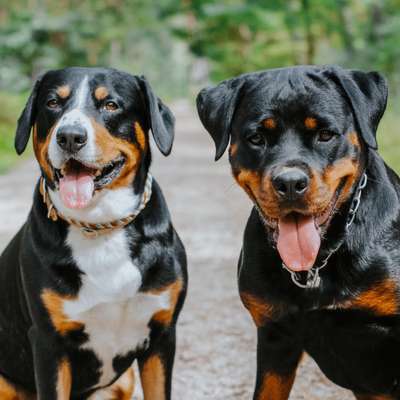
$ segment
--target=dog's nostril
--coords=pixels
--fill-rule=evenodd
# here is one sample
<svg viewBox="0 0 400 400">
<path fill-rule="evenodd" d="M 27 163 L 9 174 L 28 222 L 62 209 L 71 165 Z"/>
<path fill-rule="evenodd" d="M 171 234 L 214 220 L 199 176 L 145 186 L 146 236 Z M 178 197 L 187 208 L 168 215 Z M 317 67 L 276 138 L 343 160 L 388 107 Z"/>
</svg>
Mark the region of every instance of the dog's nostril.
<svg viewBox="0 0 400 400">
<path fill-rule="evenodd" d="M 276 184 L 276 190 L 280 193 L 285 194 L 288 190 L 288 188 L 285 182 L 277 180 L 279 181 Z"/>
<path fill-rule="evenodd" d="M 307 181 L 304 179 L 299 181 L 295 184 L 295 188 L 296 192 L 301 193 L 307 188 Z"/>
</svg>

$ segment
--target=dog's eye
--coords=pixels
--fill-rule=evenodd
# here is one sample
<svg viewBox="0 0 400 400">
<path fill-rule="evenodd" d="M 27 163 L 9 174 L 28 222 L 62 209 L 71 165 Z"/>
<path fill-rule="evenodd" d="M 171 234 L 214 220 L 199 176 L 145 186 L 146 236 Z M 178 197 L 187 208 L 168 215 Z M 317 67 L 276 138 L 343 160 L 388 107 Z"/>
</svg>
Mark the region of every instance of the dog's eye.
<svg viewBox="0 0 400 400">
<path fill-rule="evenodd" d="M 317 140 L 320 142 L 327 142 L 331 140 L 334 135 L 334 133 L 328 130 L 322 130 L 318 132 Z"/>
<path fill-rule="evenodd" d="M 261 146 L 265 143 L 264 138 L 262 135 L 258 134 L 256 134 L 249 136 L 247 139 L 252 145 L 257 146 Z"/>
<path fill-rule="evenodd" d="M 53 109 L 58 107 L 59 105 L 59 101 L 56 99 L 50 99 L 47 103 L 47 107 L 51 108 Z"/>
<path fill-rule="evenodd" d="M 119 108 L 117 104 L 113 101 L 107 101 L 104 105 L 104 109 L 108 111 L 115 111 Z"/>
</svg>

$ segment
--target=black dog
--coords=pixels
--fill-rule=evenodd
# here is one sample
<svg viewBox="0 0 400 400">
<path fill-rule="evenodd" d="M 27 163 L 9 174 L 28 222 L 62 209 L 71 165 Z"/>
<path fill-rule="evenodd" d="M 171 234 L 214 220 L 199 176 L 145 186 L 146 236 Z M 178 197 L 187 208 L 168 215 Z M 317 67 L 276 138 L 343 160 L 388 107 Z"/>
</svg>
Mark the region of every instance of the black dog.
<svg viewBox="0 0 400 400">
<path fill-rule="evenodd" d="M 17 152 L 22 153 L 27 145 L 32 127 L 34 149 L 42 174 L 35 191 L 33 206 L 27 221 L 0 257 L 0 399 L 5 400 L 27 399 L 54 400 L 84 399 L 129 400 L 133 391 L 132 362 L 137 358 L 146 400 L 170 399 L 171 379 L 175 349 L 175 327 L 186 293 L 186 258 L 183 246 L 172 225 L 166 203 L 158 185 L 149 173 L 151 160 L 148 131 L 152 131 L 156 144 L 165 156 L 170 152 L 174 134 L 174 117 L 168 108 L 157 98 L 144 78 L 110 69 L 70 68 L 46 73 L 36 84 L 18 123 L 15 143 Z"/>
<path fill-rule="evenodd" d="M 251 73 L 223 82 L 215 87 L 203 90 L 198 97 L 198 109 L 202 122 L 215 141 L 218 160 L 230 142 L 229 156 L 234 177 L 250 197 L 254 204 L 245 232 L 238 274 L 241 299 L 251 314 L 258 329 L 257 378 L 254 399 L 284 400 L 288 398 L 302 352 L 308 352 L 332 381 L 353 391 L 358 399 L 400 399 L 400 249 L 400 184 L 398 176 L 386 165 L 377 152 L 376 129 L 386 106 L 387 86 L 380 74 L 346 70 L 333 66 L 319 67 L 306 66 Z"/>
</svg>

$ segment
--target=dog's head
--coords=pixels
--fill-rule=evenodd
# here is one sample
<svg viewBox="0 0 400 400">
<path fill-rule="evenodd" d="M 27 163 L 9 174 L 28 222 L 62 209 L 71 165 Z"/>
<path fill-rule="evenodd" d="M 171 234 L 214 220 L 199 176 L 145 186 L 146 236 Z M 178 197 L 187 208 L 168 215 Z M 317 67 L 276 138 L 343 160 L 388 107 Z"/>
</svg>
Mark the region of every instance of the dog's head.
<svg viewBox="0 0 400 400">
<path fill-rule="evenodd" d="M 147 159 L 149 164 L 149 142 L 148 131 L 151 130 L 157 146 L 164 155 L 168 155 L 171 150 L 174 134 L 174 118 L 171 112 L 155 95 L 145 78 L 111 69 L 89 68 L 69 68 L 60 70 L 47 72 L 37 81 L 18 122 L 15 143 L 16 151 L 20 154 L 25 150 L 32 129 L 34 151 L 48 185 L 54 190 L 59 190 L 64 205 L 70 208 L 85 208 L 90 202 L 95 193 L 106 188 L 110 190 L 131 185 L 139 169 Z"/>
<path fill-rule="evenodd" d="M 221 83 L 215 87 L 202 90 L 197 99 L 198 110 L 202 123 L 211 135 L 216 145 L 216 159 L 220 158 L 230 142 L 229 155 L 234 177 L 261 211 L 267 223 L 273 230 L 279 253 L 288 267 L 295 271 L 307 270 L 313 266 L 320 247 L 321 237 L 326 230 L 333 216 L 349 199 L 361 175 L 368 151 L 377 148 L 376 137 L 377 126 L 386 106 L 387 88 L 385 81 L 378 73 L 345 70 L 334 66 L 320 67 L 307 66 L 272 70 L 244 75 Z"/>
</svg>

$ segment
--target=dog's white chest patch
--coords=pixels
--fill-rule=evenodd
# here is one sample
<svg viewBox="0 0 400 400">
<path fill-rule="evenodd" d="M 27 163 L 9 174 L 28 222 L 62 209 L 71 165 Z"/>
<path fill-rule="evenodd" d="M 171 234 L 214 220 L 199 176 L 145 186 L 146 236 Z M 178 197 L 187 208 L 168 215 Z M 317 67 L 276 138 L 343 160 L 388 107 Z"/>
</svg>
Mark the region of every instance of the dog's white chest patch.
<svg viewBox="0 0 400 400">
<path fill-rule="evenodd" d="M 82 272 L 82 286 L 76 299 L 64 301 L 64 311 L 67 317 L 75 321 L 82 322 L 85 326 L 85 331 L 89 336 L 89 340 L 83 347 L 94 351 L 102 364 L 102 371 L 99 386 L 108 385 L 116 376 L 112 363 L 114 357 L 118 355 L 122 356 L 142 346 L 149 335 L 148 323 L 156 311 L 169 308 L 170 301 L 168 292 L 157 294 L 138 293 L 142 280 L 139 269 L 132 261 L 126 235 L 122 229 L 96 238 L 87 238 L 82 235 L 77 228 L 70 227 L 67 242 L 71 249 L 74 261 Z"/>
</svg>

